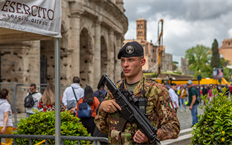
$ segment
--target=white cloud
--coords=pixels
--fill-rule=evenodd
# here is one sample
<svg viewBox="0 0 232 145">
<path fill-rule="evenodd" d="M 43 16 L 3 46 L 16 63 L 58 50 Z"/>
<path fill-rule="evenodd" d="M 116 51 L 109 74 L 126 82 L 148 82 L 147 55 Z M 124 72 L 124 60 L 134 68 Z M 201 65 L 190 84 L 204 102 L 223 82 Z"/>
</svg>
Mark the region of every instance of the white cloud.
<svg viewBox="0 0 232 145">
<path fill-rule="evenodd" d="M 135 2 L 127 0 L 124 0 L 126 12 L 126 16 L 128 17 L 129 23 L 128 31 L 125 36 L 125 39 L 136 39 L 136 19 L 140 18 L 142 13 L 143 18 L 147 20 L 147 41 L 152 40 L 153 43 L 157 42 L 157 28 L 158 22 L 161 18 L 164 19 L 164 37 L 163 41 L 166 48 L 166 52 L 173 54 L 173 61 L 177 61 L 180 62 L 180 58 L 184 56 L 187 49 L 200 44 L 210 47 L 215 39 L 217 39 L 220 47 L 223 40 L 227 38 L 232 37 L 232 25 L 231 21 L 232 11 L 231 7 L 232 5 L 232 1 L 226 0 L 228 1 L 212 0 L 211 1 L 205 0 L 202 3 L 202 0 L 195 1 L 189 0 L 176 0 L 171 3 L 167 3 L 157 0 L 148 0 L 140 1 L 138 0 Z"/>
<path fill-rule="evenodd" d="M 229 37 L 232 37 L 232 28 L 228 31 Z"/>
</svg>

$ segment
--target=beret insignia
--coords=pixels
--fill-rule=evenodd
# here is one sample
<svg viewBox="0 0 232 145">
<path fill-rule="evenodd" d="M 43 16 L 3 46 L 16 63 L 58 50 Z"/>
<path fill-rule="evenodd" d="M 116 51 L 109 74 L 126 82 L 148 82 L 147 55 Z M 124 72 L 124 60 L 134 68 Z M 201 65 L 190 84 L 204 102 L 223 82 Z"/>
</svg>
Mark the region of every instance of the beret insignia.
<svg viewBox="0 0 232 145">
<path fill-rule="evenodd" d="M 128 54 L 132 54 L 134 52 L 134 48 L 130 45 L 126 47 L 126 51 Z"/>
</svg>

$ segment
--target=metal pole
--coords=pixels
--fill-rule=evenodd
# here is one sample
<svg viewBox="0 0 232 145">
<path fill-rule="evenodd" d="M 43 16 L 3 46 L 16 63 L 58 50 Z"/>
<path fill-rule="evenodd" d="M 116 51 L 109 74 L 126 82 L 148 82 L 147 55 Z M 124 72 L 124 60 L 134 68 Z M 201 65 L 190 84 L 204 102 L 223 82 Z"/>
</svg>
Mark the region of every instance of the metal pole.
<svg viewBox="0 0 232 145">
<path fill-rule="evenodd" d="M 17 83 L 13 84 L 15 83 L 11 84 L 11 90 L 14 90 L 13 97 L 12 95 L 13 102 L 12 100 L 13 104 L 14 116 L 14 124 L 15 122 L 14 126 L 17 127 L 17 114 L 16 101 L 16 95 L 17 87 Z"/>
<path fill-rule="evenodd" d="M 60 125 L 61 125 L 60 120 L 60 39 L 58 38 L 57 37 L 54 41 L 55 57 L 55 145 L 59 145 L 61 144 L 60 140 L 61 142 Z"/>
</svg>

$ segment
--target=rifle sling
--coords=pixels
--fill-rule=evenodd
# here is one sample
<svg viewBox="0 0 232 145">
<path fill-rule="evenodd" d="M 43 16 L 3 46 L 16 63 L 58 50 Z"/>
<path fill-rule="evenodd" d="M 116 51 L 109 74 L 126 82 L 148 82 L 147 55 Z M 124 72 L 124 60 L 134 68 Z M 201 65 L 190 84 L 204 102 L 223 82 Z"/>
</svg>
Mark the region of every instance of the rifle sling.
<svg viewBox="0 0 232 145">
<path fill-rule="evenodd" d="M 120 117 L 119 122 L 117 125 L 116 129 L 119 131 L 123 132 L 126 126 L 127 120 L 126 120 L 122 117 Z"/>
</svg>

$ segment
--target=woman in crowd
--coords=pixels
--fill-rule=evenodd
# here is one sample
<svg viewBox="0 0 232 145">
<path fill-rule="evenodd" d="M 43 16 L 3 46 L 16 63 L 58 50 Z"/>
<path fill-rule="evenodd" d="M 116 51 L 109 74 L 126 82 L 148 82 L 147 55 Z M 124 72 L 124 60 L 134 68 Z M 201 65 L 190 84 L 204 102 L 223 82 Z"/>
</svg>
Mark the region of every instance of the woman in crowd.
<svg viewBox="0 0 232 145">
<path fill-rule="evenodd" d="M 89 105 L 91 109 L 91 117 L 83 118 L 79 118 L 82 120 L 80 120 L 85 127 L 86 127 L 88 132 L 91 133 L 92 136 L 95 128 L 95 126 L 94 119 L 96 115 L 96 111 L 100 103 L 98 99 L 95 96 L 94 98 L 94 94 L 92 88 L 90 86 L 86 86 L 84 94 L 84 97 L 79 100 L 77 104 L 76 111 L 76 117 L 78 117 L 78 115 L 79 105 L 84 102 L 87 102 Z"/>
<path fill-rule="evenodd" d="M 209 87 L 208 95 L 207 100 L 208 98 L 211 102 L 212 100 L 212 95 L 213 97 L 212 89 L 213 91 L 212 86 Z"/>
<path fill-rule="evenodd" d="M 13 128 L 12 130 L 13 124 L 11 118 L 12 115 L 11 106 L 7 100 L 9 97 L 9 91 L 6 89 L 2 89 L 0 92 L 0 130 L 1 134 L 12 134 L 13 132 Z M 11 144 L 12 142 L 10 138 L 5 138 L 6 144 Z"/>
<path fill-rule="evenodd" d="M 185 99 L 187 95 L 187 93 L 185 89 L 184 90 L 184 86 L 181 86 L 180 89 L 179 94 L 180 92 L 179 96 L 180 100 L 180 104 L 181 110 L 180 109 L 181 113 L 183 111 L 182 108 L 182 103 L 184 105 L 185 109 L 185 111 L 189 111 L 186 109 Z"/>
<path fill-rule="evenodd" d="M 46 88 L 41 98 L 37 107 L 38 109 L 44 111 L 42 112 L 50 111 L 54 111 L 55 109 L 55 86 L 53 84 L 49 84 Z M 60 104 L 61 111 L 65 111 L 65 108 L 62 102 Z"/>
</svg>

